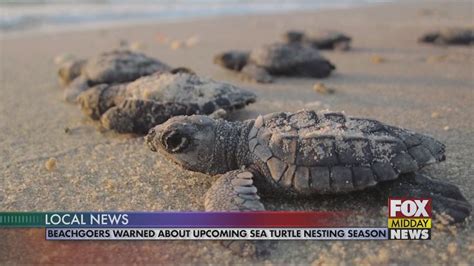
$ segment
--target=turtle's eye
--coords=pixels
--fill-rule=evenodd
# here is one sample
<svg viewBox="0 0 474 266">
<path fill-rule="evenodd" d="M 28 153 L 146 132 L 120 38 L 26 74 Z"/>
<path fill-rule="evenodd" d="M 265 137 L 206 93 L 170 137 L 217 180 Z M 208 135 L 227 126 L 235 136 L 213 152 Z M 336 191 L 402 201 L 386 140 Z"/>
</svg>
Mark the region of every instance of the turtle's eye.
<svg viewBox="0 0 474 266">
<path fill-rule="evenodd" d="M 154 128 L 151 128 L 145 138 L 145 141 L 151 150 L 151 151 L 156 152 L 157 150 L 154 144 L 154 139 L 156 135 L 156 132 Z"/>
<path fill-rule="evenodd" d="M 181 151 L 187 148 L 190 142 L 188 136 L 187 136 L 176 131 L 171 131 L 171 132 L 164 134 L 162 138 L 162 143 L 166 150 L 171 153 L 176 153 Z"/>
</svg>

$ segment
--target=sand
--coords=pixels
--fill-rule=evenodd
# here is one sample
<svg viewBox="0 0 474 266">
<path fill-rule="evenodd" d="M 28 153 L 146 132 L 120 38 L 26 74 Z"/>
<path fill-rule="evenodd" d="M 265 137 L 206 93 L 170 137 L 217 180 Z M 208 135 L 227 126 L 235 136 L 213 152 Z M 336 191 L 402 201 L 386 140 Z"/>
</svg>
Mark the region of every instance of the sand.
<svg viewBox="0 0 474 266">
<path fill-rule="evenodd" d="M 97 124 L 85 118 L 76 107 L 61 100 L 62 92 L 58 84 L 54 59 L 58 54 L 71 53 L 78 57 L 86 57 L 116 47 L 125 40 L 133 46 L 174 66 L 190 67 L 200 74 L 248 88 L 258 93 L 259 101 L 232 117 L 240 120 L 275 111 L 294 111 L 305 108 L 345 111 L 348 115 L 369 117 L 432 135 L 447 144 L 447 162 L 423 170 L 426 174 L 458 185 L 469 201 L 474 205 L 474 162 L 474 107 L 474 51 L 472 47 L 435 47 L 416 43 L 418 36 L 426 31 L 447 26 L 474 26 L 472 2 L 402 2 L 353 8 L 274 15 L 213 18 L 194 21 L 32 35 L 1 39 L 0 80 L 0 211 L 77 211 L 134 210 L 138 211 L 203 210 L 203 195 L 216 178 L 183 170 L 145 148 L 142 138 L 97 131 Z M 472 223 L 456 227 L 445 227 L 438 220 L 432 241 L 336 242 L 289 241 L 274 242 L 271 254 L 265 258 L 242 257 L 234 255 L 216 242 L 45 242 L 43 230 L 23 230 L 22 234 L 4 229 L 0 230 L 0 261 L 4 263 L 18 262 L 83 263 L 101 262 L 138 263 L 259 263 L 348 264 L 363 263 L 380 264 L 397 263 L 474 264 L 474 233 Z M 274 84 L 261 85 L 241 81 L 235 74 L 212 64 L 213 54 L 230 48 L 247 49 L 279 39 L 285 29 L 308 29 L 316 28 L 342 30 L 354 37 L 353 50 L 348 52 L 323 52 L 337 67 L 336 73 L 327 79 L 278 78 Z M 312 210 L 357 209 L 366 213 L 361 224 L 385 226 L 386 220 L 384 202 L 377 202 L 369 191 L 353 195 L 333 197 L 319 197 L 314 200 L 265 199 L 266 208 L 273 210 Z M 334 94 L 319 94 L 312 89 L 316 81 L 336 90 Z M 172 40 L 186 40 L 192 37 L 192 45 L 162 44 L 164 36 Z"/>
</svg>

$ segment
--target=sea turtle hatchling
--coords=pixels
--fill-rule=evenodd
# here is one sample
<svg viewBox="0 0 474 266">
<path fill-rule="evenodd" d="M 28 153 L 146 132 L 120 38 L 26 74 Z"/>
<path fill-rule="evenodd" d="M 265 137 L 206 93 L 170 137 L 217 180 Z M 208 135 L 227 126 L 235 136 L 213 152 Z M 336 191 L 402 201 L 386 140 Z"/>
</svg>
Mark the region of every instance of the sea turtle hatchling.
<svg viewBox="0 0 474 266">
<path fill-rule="evenodd" d="M 321 55 L 317 50 L 307 46 L 299 44 L 290 44 L 276 43 L 274 44 L 264 45 L 249 52 L 243 51 L 230 51 L 218 54 L 214 58 L 214 63 L 231 70 L 241 72 L 241 76 L 245 79 L 249 79 L 261 83 L 268 83 L 273 81 L 272 76 L 293 76 L 306 77 L 323 78 L 329 76 L 332 71 L 335 70 L 335 66 Z"/>
<path fill-rule="evenodd" d="M 445 212 L 457 222 L 464 220 L 472 210 L 470 205 L 455 186 L 429 178 L 417 172 L 425 166 L 445 160 L 445 145 L 431 137 L 369 119 L 347 117 L 344 113 L 304 111 L 294 113 L 282 112 L 260 116 L 256 119 L 239 122 L 230 122 L 197 115 L 175 117 L 152 129 L 146 137 L 146 141 L 152 151 L 159 151 L 174 162 L 189 170 L 212 174 L 222 174 L 206 193 L 205 200 L 205 210 L 210 211 L 256 211 L 265 210 L 258 195 L 278 195 L 278 197 L 321 194 L 344 193 L 375 187 L 388 196 L 428 197 L 433 199 L 433 210 L 440 212 Z"/>
<path fill-rule="evenodd" d="M 420 42 L 437 44 L 440 45 L 469 45 L 474 44 L 474 29 L 451 28 L 447 28 L 449 29 L 444 29 L 439 31 L 431 32 L 424 35 L 419 39 Z"/>
<path fill-rule="evenodd" d="M 340 32 L 334 31 L 324 31 L 312 33 L 306 33 L 301 31 L 291 30 L 283 34 L 283 41 L 287 43 L 300 43 L 305 44 L 317 49 L 322 50 L 335 50 L 344 51 L 349 50 L 352 38 L 345 34 Z"/>
<path fill-rule="evenodd" d="M 95 120 L 100 120 L 103 127 L 122 133 L 131 133 L 146 134 L 150 128 L 164 122 L 171 117 L 181 115 L 201 114 L 206 115 L 225 116 L 227 112 L 242 108 L 256 100 L 256 95 L 250 91 L 229 84 L 198 76 L 194 73 L 182 72 L 162 72 L 142 77 L 130 83 L 118 84 L 101 84 L 93 87 L 79 95 L 78 99 L 83 113 Z"/>
<path fill-rule="evenodd" d="M 82 59 L 76 60 L 68 60 L 60 65 L 58 73 L 61 84 L 65 86 L 64 99 L 69 102 L 75 102 L 78 95 L 92 86 L 103 83 L 110 84 L 128 82 L 132 81 L 140 77 L 151 74 L 158 71 L 170 71 L 171 67 L 164 63 L 156 59 L 147 56 L 141 53 L 124 50 L 113 50 L 115 51 L 105 52 L 100 54 L 87 60 Z"/>
</svg>

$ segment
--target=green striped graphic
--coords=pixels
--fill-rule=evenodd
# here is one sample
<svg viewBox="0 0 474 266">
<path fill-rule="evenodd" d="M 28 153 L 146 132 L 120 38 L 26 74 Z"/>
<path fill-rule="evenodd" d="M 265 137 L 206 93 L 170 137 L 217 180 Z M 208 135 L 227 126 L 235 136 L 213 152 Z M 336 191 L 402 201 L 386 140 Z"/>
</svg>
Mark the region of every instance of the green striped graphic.
<svg viewBox="0 0 474 266">
<path fill-rule="evenodd" d="M 7 212 L 5 213 L 0 213 L 0 227 L 44 227 L 45 223 L 45 213 L 31 212 Z"/>
</svg>

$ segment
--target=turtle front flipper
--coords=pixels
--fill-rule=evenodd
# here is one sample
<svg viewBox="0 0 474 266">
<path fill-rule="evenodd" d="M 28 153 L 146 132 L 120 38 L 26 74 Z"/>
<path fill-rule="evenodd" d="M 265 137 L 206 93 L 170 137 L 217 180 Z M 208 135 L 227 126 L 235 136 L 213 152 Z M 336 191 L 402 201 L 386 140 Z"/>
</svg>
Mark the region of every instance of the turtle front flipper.
<svg viewBox="0 0 474 266">
<path fill-rule="evenodd" d="M 257 189 L 253 184 L 254 175 L 250 172 L 245 170 L 234 170 L 222 175 L 212 186 L 206 193 L 204 205 L 206 211 L 265 211 L 264 205 L 260 202 L 260 198 L 257 194 Z M 270 243 L 267 241 L 243 241 L 228 240 L 220 242 L 222 245 L 229 249 L 234 253 L 241 256 L 254 256 L 261 257 L 267 255 L 268 253 Z"/>
<path fill-rule="evenodd" d="M 118 105 L 111 108 L 104 113 L 101 117 L 101 124 L 107 129 L 113 130 L 119 133 L 128 133 L 145 134 L 153 127 L 164 122 L 174 116 L 191 114 L 195 112 L 196 107 L 178 103 L 159 102 L 155 101 L 138 99 L 126 99 Z"/>
<path fill-rule="evenodd" d="M 440 214 L 448 214 L 452 219 L 451 223 L 456 223 L 463 222 L 470 214 L 472 207 L 468 201 L 464 197 L 458 187 L 448 183 L 434 180 L 424 175 L 417 173 L 408 173 L 400 176 L 397 180 L 381 183 L 378 189 L 382 192 L 383 196 L 390 197 L 415 197 L 432 198 L 432 206 L 434 211 Z"/>
<path fill-rule="evenodd" d="M 114 106 L 118 105 L 125 100 L 126 88 L 126 84 L 118 84 L 114 85 L 106 84 L 99 84 L 83 92 L 78 96 L 77 100 L 80 105 L 82 112 L 89 117 L 95 120 L 99 120 L 102 114 L 104 114 L 106 111 Z"/>
<path fill-rule="evenodd" d="M 84 76 L 80 76 L 76 78 L 73 81 L 68 84 L 64 91 L 64 100 L 71 103 L 76 103 L 77 101 L 78 96 L 83 92 L 89 89 L 89 81 Z"/>
<path fill-rule="evenodd" d="M 260 198 L 257 194 L 257 189 L 253 184 L 254 175 L 250 172 L 245 170 L 234 170 L 222 175 L 212 186 L 207 192 L 205 198 L 205 207 L 206 211 L 261 211 L 265 210 L 264 205 L 260 202 Z"/>
</svg>

